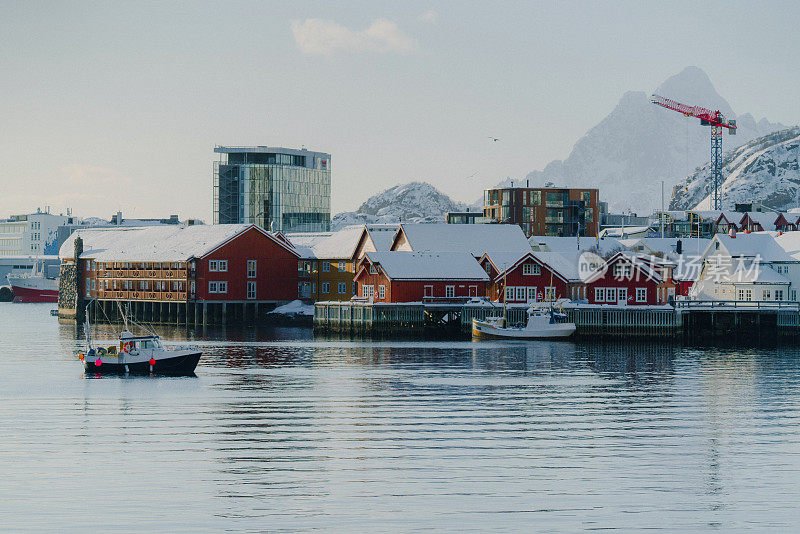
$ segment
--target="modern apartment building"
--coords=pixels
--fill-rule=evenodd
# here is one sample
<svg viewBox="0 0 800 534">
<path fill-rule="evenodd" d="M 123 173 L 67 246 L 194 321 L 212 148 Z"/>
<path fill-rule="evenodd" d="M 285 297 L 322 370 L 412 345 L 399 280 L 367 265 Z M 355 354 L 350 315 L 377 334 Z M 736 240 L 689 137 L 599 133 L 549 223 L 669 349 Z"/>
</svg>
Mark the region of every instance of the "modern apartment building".
<svg viewBox="0 0 800 534">
<path fill-rule="evenodd" d="M 63 225 L 73 223 L 74 219 L 72 216 L 57 215 L 52 214 L 46 209 L 37 213 L 14 215 L 6 220 L 0 220 L 0 257 L 7 256 L 19 257 L 24 256 L 57 255 L 60 244 L 58 240 L 58 228 Z"/>
<path fill-rule="evenodd" d="M 511 187 L 512 188 L 490 189 L 484 191 L 484 216 L 490 218 L 493 222 L 519 225 L 527 237 L 534 235 L 559 236 L 596 236 L 598 231 L 599 211 L 599 196 L 598 189 L 572 188 L 545 188 Z"/>
<path fill-rule="evenodd" d="M 234 147 L 218 146 L 213 150 L 220 155 L 220 159 L 214 162 L 214 224 L 256 224 L 269 231 L 294 232 L 325 232 L 330 230 L 331 156 L 326 153 L 275 147 L 256 146 L 252 147 Z"/>
</svg>

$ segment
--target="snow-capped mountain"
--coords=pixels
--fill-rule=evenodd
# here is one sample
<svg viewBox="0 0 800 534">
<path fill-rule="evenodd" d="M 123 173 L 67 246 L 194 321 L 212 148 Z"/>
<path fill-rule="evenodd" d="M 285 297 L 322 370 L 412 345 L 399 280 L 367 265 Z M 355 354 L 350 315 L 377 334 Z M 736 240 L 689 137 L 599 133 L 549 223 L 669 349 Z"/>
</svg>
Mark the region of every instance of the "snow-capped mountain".
<svg viewBox="0 0 800 534">
<path fill-rule="evenodd" d="M 462 211 L 466 209 L 465 205 L 454 201 L 431 185 L 427 183 L 414 181 L 403 185 L 397 185 L 371 197 L 354 212 L 345 212 L 337 214 L 332 218 L 331 226 L 334 231 L 348 225 L 361 224 L 401 222 L 444 222 L 446 213 L 450 211 Z"/>
<path fill-rule="evenodd" d="M 646 92 L 629 92 L 624 94 L 614 110 L 577 142 L 568 158 L 551 162 L 544 170 L 531 172 L 527 176 L 532 186 L 541 186 L 549 180 L 558 186 L 595 187 L 600 188 L 600 200 L 609 202 L 611 211 L 631 211 L 646 214 L 661 207 L 661 180 L 665 181 L 666 195 L 683 178 L 710 159 L 710 132 L 708 127 L 701 127 L 698 119 L 684 117 L 680 114 L 652 104 Z M 726 135 L 722 145 L 726 153 L 752 140 L 787 127 L 763 119 L 757 122 L 750 114 L 736 115 L 726 100 L 718 94 L 705 72 L 696 67 L 689 67 L 669 78 L 656 89 L 654 93 L 691 105 L 699 105 L 714 110 L 719 110 L 729 119 L 738 119 L 737 136 Z"/>
<path fill-rule="evenodd" d="M 723 159 L 723 182 L 719 188 L 722 201 L 722 209 L 733 209 L 735 203 L 759 202 L 778 211 L 800 206 L 800 168 L 798 161 L 800 154 L 800 126 L 767 135 L 752 141 L 727 154 Z M 706 164 L 676 186 L 670 205 L 670 209 L 692 209 L 709 210 L 713 208 L 713 183 L 710 170 L 710 164 Z"/>
</svg>

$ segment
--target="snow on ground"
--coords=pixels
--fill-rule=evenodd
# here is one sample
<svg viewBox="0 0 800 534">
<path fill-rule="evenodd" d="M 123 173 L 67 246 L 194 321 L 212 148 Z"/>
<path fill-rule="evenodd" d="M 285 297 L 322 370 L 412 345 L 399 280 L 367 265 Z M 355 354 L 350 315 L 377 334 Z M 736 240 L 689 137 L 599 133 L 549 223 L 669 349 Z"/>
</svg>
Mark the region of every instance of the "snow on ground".
<svg viewBox="0 0 800 534">
<path fill-rule="evenodd" d="M 284 315 L 299 315 L 314 316 L 314 305 L 304 303 L 300 300 L 294 300 L 294 301 L 278 307 L 271 311 L 270 313 Z"/>
</svg>

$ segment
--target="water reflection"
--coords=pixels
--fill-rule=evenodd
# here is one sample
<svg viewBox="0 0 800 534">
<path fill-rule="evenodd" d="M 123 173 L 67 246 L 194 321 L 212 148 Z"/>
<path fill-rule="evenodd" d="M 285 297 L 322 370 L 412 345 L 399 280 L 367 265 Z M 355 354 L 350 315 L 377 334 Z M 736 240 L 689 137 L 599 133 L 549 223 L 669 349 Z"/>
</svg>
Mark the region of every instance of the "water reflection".
<svg viewBox="0 0 800 534">
<path fill-rule="evenodd" d="M 600 528 L 686 530 L 792 530 L 796 522 L 800 389 L 800 349 L 790 346 L 760 348 L 706 347 L 615 341 L 550 343 L 340 339 L 314 336 L 310 329 L 272 328 L 155 328 L 168 343 L 196 343 L 205 351 L 195 379 L 127 379 L 85 380 L 74 354 L 80 345 L 81 328 L 57 323 L 42 308 L 0 308 L 0 411 L 0 454 L 4 459 L 0 489 L 8 530 L 110 530 L 121 525 L 133 530 L 157 529 L 168 523 L 176 530 L 410 530 L 534 530 L 569 531 Z M 105 503 L 124 488 L 124 498 L 77 515 L 74 500 L 51 497 L 78 494 L 82 502 Z M 96 325 L 101 330 L 113 337 L 114 327 Z M 25 373 L 19 372 L 19 355 L 24 354 Z"/>
</svg>

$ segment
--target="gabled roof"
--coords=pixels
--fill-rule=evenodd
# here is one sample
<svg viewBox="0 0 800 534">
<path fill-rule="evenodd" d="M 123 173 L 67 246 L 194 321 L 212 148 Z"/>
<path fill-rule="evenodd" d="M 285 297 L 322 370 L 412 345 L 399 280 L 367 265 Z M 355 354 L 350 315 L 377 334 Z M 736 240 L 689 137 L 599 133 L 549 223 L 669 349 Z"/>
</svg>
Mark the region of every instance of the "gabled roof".
<svg viewBox="0 0 800 534">
<path fill-rule="evenodd" d="M 346 227 L 335 232 L 309 233 L 300 233 L 286 234 L 291 243 L 299 247 L 306 253 L 310 250 L 314 258 L 323 259 L 349 259 L 353 257 L 357 246 L 366 228 L 362 225 L 355 225 Z M 301 257 L 310 257 L 302 253 Z"/>
<path fill-rule="evenodd" d="M 544 266 L 550 270 L 557 276 L 566 282 L 571 282 L 580 281 L 577 265 L 572 263 L 564 255 L 554 252 L 529 252 L 521 256 L 511 253 L 499 253 L 485 254 L 480 258 L 480 262 L 487 260 L 491 263 L 497 273 L 495 280 L 502 278 L 503 274 L 515 269 L 521 264 L 529 260 Z"/>
<path fill-rule="evenodd" d="M 739 257 L 752 258 L 759 256 L 761 261 L 774 262 L 792 262 L 797 261 L 785 251 L 777 242 L 773 232 L 756 232 L 751 234 L 738 233 L 735 238 L 724 234 L 716 234 L 703 256 L 707 256 L 716 253 L 715 242 L 720 242 L 720 248 L 732 257 Z"/>
<path fill-rule="evenodd" d="M 487 252 L 513 252 L 521 255 L 531 250 L 522 230 L 518 225 L 508 224 L 401 224 L 391 247 L 395 248 L 403 235 L 414 251 L 467 252 L 478 258 Z"/>
<path fill-rule="evenodd" d="M 296 251 L 281 240 L 257 226 L 244 224 L 226 224 L 222 225 L 201 225 L 189 226 L 179 225 L 140 227 L 85 229 L 74 232 L 61 246 L 59 255 L 63 258 L 72 258 L 74 254 L 74 241 L 79 235 L 83 241 L 83 252 L 80 257 L 103 261 L 172 261 L 203 257 L 220 247 L 235 237 L 251 229 L 258 231 L 294 255 L 299 255 Z"/>
<path fill-rule="evenodd" d="M 764 231 L 775 230 L 775 223 L 778 218 L 779 213 L 773 212 L 747 212 L 745 215 L 750 218 L 754 222 L 759 223 Z"/>
<path fill-rule="evenodd" d="M 366 226 L 370 239 L 378 252 L 389 251 L 395 236 L 400 225 L 394 224 L 390 225 L 386 224 L 370 224 Z"/>
<path fill-rule="evenodd" d="M 394 280 L 451 280 L 488 281 L 489 277 L 479 263 L 470 253 L 462 252 L 416 252 L 388 251 L 386 252 L 367 252 L 360 264 L 362 269 L 367 261 L 378 264 L 389 279 Z"/>
</svg>

